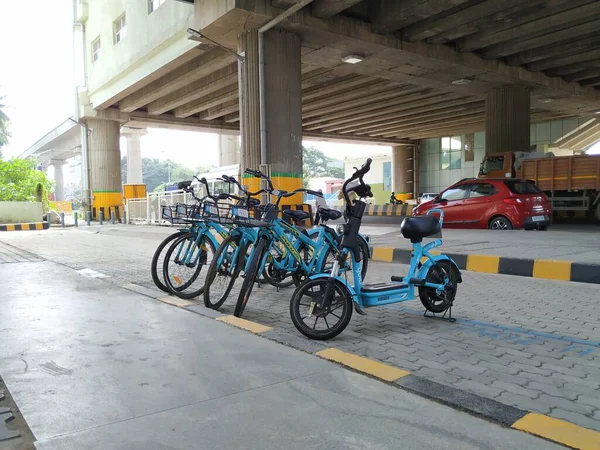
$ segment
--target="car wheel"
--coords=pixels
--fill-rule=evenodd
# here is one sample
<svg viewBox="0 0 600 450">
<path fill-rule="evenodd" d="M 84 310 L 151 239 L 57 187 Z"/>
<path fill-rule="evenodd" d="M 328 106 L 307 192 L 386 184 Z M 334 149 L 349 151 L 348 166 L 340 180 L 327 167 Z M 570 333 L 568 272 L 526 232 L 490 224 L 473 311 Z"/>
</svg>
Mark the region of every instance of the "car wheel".
<svg viewBox="0 0 600 450">
<path fill-rule="evenodd" d="M 512 224 L 507 218 L 502 216 L 497 216 L 499 217 L 495 217 L 489 222 L 488 229 L 493 230 L 512 230 L 513 228 Z"/>
</svg>

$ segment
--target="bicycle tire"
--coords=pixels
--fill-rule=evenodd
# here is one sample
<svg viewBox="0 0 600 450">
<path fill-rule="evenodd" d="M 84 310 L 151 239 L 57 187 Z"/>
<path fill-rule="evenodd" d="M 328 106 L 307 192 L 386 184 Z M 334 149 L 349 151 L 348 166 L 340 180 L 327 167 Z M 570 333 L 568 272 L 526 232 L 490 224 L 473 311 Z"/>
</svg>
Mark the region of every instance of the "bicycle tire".
<svg viewBox="0 0 600 450">
<path fill-rule="evenodd" d="M 152 279 L 154 283 L 160 290 L 168 293 L 170 291 L 167 287 L 162 281 L 158 274 L 158 263 L 164 261 L 164 255 L 161 259 L 160 257 L 163 251 L 169 243 L 187 233 L 189 231 L 179 231 L 171 235 L 170 235 L 160 243 L 155 252 L 152 259 L 151 268 L 151 273 Z M 163 275 L 162 265 L 160 269 L 160 274 Z"/>
<path fill-rule="evenodd" d="M 290 316 L 293 323 L 297 330 L 307 337 L 314 340 L 328 340 L 340 334 L 348 325 L 351 319 L 353 310 L 353 300 L 347 288 L 337 279 L 331 280 L 324 278 L 309 279 L 296 289 L 290 301 Z M 315 308 L 316 300 L 326 294 L 328 283 L 333 283 L 331 292 L 337 302 L 341 306 L 337 306 L 332 309 L 331 305 L 326 311 Z M 315 321 L 312 327 L 304 320 L 313 318 L 309 315 L 303 316 L 300 308 L 309 306 L 311 313 L 315 313 Z M 327 328 L 323 330 L 316 327 L 318 320 L 322 318 Z M 331 315 L 338 319 L 333 326 L 330 326 L 327 317 Z M 332 313 L 342 307 L 339 317 Z M 318 292 L 310 293 L 311 289 L 316 287 L 320 288 Z M 302 303 L 305 297 L 309 298 L 310 304 Z"/>
<path fill-rule="evenodd" d="M 203 293 L 205 283 L 201 283 L 200 287 L 193 288 L 192 290 L 188 290 L 196 281 L 202 270 L 207 265 L 206 262 L 202 262 L 202 257 L 195 266 L 193 274 L 185 281 L 176 286 L 172 283 L 171 278 L 175 278 L 175 276 L 171 277 L 169 264 L 171 256 L 181 243 L 189 240 L 196 241 L 198 237 L 197 233 L 190 232 L 183 235 L 177 240 L 173 242 L 166 254 L 163 266 L 163 276 L 165 283 L 171 294 L 183 299 L 191 299 L 197 297 Z M 202 235 L 200 239 L 198 248 L 205 249 L 207 255 L 210 251 L 214 256 L 215 252 L 213 243 L 206 235 Z"/>
<path fill-rule="evenodd" d="M 239 293 L 234 313 L 234 316 L 241 317 L 246 306 L 250 295 L 254 286 L 260 267 L 260 263 L 266 250 L 267 242 L 266 238 L 261 238 L 254 250 L 252 256 L 248 270 L 245 274 L 245 278 Z"/>
<path fill-rule="evenodd" d="M 239 243 L 241 238 L 238 234 L 237 236 L 229 236 L 225 238 L 217 250 L 206 275 L 203 296 L 204 294 L 204 303 L 207 308 L 218 310 L 227 299 L 241 271 L 241 264 L 237 263 L 233 273 L 230 275 L 223 274 L 219 275 L 220 264 L 219 260 L 221 256 L 228 248 L 231 242 L 239 246 Z M 211 298 L 211 287 L 218 275 L 221 276 L 230 278 L 224 293 L 214 302 Z M 227 268 L 227 272 L 229 272 L 229 268 Z M 213 297 L 214 295 L 214 288 L 213 290 Z"/>
</svg>

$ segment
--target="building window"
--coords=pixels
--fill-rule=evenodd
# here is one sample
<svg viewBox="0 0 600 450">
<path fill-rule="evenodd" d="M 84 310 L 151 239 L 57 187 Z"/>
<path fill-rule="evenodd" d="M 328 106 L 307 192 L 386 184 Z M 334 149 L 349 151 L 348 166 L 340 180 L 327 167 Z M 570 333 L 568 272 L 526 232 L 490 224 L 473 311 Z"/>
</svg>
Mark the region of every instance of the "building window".
<svg viewBox="0 0 600 450">
<path fill-rule="evenodd" d="M 453 136 L 451 137 L 445 137 L 441 139 L 440 169 L 442 170 L 461 169 L 462 140 L 461 136 Z"/>
<path fill-rule="evenodd" d="M 386 191 L 391 191 L 391 162 L 383 162 L 383 190 Z"/>
<path fill-rule="evenodd" d="M 93 63 L 99 60 L 101 52 L 101 42 L 100 37 L 97 37 L 92 43 L 92 61 Z"/>
<path fill-rule="evenodd" d="M 122 41 L 126 36 L 127 29 L 126 28 L 126 16 L 124 12 L 113 24 L 113 29 L 114 45 Z"/>
<path fill-rule="evenodd" d="M 151 14 L 153 12 L 166 2 L 166 0 L 149 0 L 149 14 Z"/>
</svg>

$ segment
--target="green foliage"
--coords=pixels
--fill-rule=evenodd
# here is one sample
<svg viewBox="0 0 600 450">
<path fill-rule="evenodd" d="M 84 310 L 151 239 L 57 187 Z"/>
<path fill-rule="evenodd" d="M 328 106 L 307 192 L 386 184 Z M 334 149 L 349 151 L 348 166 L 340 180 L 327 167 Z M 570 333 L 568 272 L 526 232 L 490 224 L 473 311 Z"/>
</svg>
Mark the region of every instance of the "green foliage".
<svg viewBox="0 0 600 450">
<path fill-rule="evenodd" d="M 337 160 L 328 157 L 321 151 L 313 147 L 303 147 L 303 172 L 304 176 L 303 185 L 307 188 L 310 179 L 320 177 L 344 178 L 344 170 L 343 165 L 339 167 L 334 166 L 336 162 L 339 164 Z"/>
<path fill-rule="evenodd" d="M 49 205 L 48 194 L 53 187 L 54 183 L 48 179 L 47 175 L 42 171 L 37 170 L 37 161 L 30 159 L 18 159 L 14 158 L 8 161 L 0 160 L 0 201 L 42 201 L 43 211 L 47 213 Z"/>
<path fill-rule="evenodd" d="M 169 169 L 171 182 L 176 182 L 190 180 L 195 174 L 194 170 L 173 162 L 149 158 L 142 158 L 142 165 L 143 179 L 148 192 L 156 191 L 160 186 L 164 191 L 164 185 L 169 181 Z M 122 183 L 125 184 L 127 176 L 127 158 L 123 157 L 121 161 L 122 175 Z"/>
</svg>

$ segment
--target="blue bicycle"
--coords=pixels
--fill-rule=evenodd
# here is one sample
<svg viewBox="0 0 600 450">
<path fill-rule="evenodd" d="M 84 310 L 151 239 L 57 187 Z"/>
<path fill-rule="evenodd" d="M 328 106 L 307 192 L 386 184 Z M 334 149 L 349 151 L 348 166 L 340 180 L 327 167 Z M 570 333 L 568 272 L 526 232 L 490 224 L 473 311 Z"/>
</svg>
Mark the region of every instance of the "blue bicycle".
<svg viewBox="0 0 600 450">
<path fill-rule="evenodd" d="M 330 273 L 315 274 L 296 289 L 290 302 L 290 314 L 295 327 L 303 334 L 311 339 L 326 340 L 335 337 L 343 331 L 350 321 L 354 309 L 360 314 L 364 314 L 364 308 L 391 304 L 416 299 L 415 288 L 417 288 L 419 297 L 426 310 L 435 313 L 444 313 L 452 307 L 457 291 L 457 284 L 462 282 L 460 270 L 454 261 L 446 255 L 432 255 L 431 250 L 442 245 L 441 238 L 422 246 L 423 238 L 435 235 L 440 232 L 443 222 L 443 210 L 431 210 L 430 213 L 439 213 L 439 219 L 431 215 L 420 217 L 407 217 L 402 223 L 400 228 L 403 236 L 411 241 L 413 249 L 408 274 L 404 277 L 393 276 L 390 283 L 363 284 L 358 255 L 358 235 L 366 205 L 362 198 L 372 197 L 371 187 L 364 183 L 363 176 L 370 171 L 371 158 L 344 183 L 342 190 L 346 204 L 346 223 L 339 226 L 343 238 L 341 243 L 342 251 L 334 263 Z M 347 255 L 351 256 L 352 264 L 353 284 L 340 275 L 340 268 L 346 260 Z M 353 192 L 360 198 L 352 203 L 348 195 Z M 360 181 L 349 188 L 350 183 L 356 180 Z"/>
<path fill-rule="evenodd" d="M 166 208 L 170 221 L 176 220 L 192 224 L 191 228 L 174 239 L 166 253 L 163 264 L 163 277 L 164 283 L 170 293 L 184 299 L 190 299 L 200 295 L 204 292 L 205 278 L 201 276 L 208 272 L 202 268 L 209 267 L 220 244 L 219 240 L 230 235 L 234 222 L 229 219 L 223 219 L 219 216 L 218 211 L 222 202 L 234 199 L 242 204 L 247 204 L 248 199 L 244 199 L 230 194 L 220 194 L 216 196 L 209 194 L 207 179 L 197 179 L 206 188 L 207 194 L 204 198 L 198 198 L 190 187 L 184 188 L 198 203 L 194 205 L 177 205 Z M 252 204 L 259 202 L 251 198 Z"/>
</svg>

